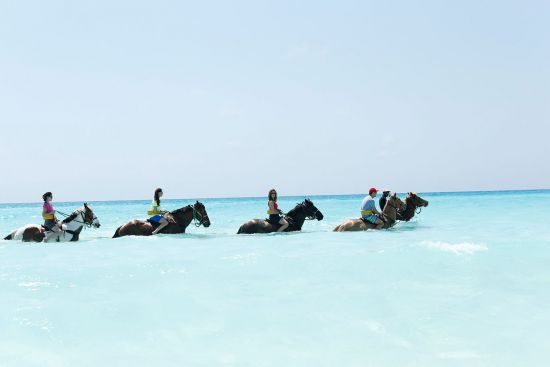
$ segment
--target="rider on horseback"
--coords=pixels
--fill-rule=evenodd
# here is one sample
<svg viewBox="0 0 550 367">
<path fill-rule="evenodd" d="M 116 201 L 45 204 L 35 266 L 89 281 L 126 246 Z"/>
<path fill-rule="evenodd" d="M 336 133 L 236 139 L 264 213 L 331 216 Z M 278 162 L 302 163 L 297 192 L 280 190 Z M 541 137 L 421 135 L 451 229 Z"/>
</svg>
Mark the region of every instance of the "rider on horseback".
<svg viewBox="0 0 550 367">
<path fill-rule="evenodd" d="M 390 195 L 390 190 L 385 189 L 385 190 L 381 191 L 383 192 L 381 199 L 380 197 L 379 203 L 380 211 L 383 211 L 389 195 Z"/>
<path fill-rule="evenodd" d="M 55 215 L 55 211 L 51 203 L 53 196 L 52 192 L 47 192 L 42 196 L 44 201 L 42 214 L 44 221 L 44 227 L 47 231 L 44 238 L 44 242 L 47 242 L 52 236 L 57 236 L 61 233 L 61 229 L 58 224 Z"/>
<path fill-rule="evenodd" d="M 278 209 L 277 198 L 277 193 L 275 189 L 270 189 L 268 196 L 268 210 L 269 218 L 268 222 L 272 224 L 272 225 L 276 225 L 280 224 L 282 226 L 276 232 L 282 232 L 288 228 L 289 224 L 283 216 L 281 216 L 282 210 Z"/>
<path fill-rule="evenodd" d="M 160 204 L 160 199 L 163 195 L 163 192 L 161 188 L 157 188 L 154 194 L 154 198 L 151 205 L 151 209 L 146 213 L 151 216 L 148 221 L 154 223 L 159 223 L 159 226 L 151 233 L 154 235 L 161 231 L 165 227 L 169 224 L 168 220 L 163 216 L 168 212 L 161 209 Z"/>
<path fill-rule="evenodd" d="M 375 200 L 374 199 L 377 195 L 377 189 L 372 187 L 369 191 L 369 195 L 366 196 L 363 201 L 361 207 L 361 217 L 364 221 L 369 222 L 376 225 L 377 229 L 381 229 L 385 223 L 380 219 L 380 213 L 376 208 Z"/>
</svg>

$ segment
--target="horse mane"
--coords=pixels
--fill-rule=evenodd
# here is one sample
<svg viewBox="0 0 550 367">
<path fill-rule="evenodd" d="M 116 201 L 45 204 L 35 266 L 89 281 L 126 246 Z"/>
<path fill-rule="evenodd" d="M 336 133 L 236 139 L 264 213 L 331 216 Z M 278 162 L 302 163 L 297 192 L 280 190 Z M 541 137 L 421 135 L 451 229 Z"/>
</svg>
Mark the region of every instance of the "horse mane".
<svg viewBox="0 0 550 367">
<path fill-rule="evenodd" d="M 291 216 L 301 207 L 305 207 L 305 199 L 303 202 L 299 203 L 292 209 L 289 212 L 285 213 L 289 216 Z"/>
<path fill-rule="evenodd" d="M 182 214 L 186 212 L 190 209 L 192 209 L 192 205 L 187 205 L 187 206 L 180 208 L 179 208 L 175 210 L 170 212 L 170 214 L 175 215 L 173 214 L 178 214 L 182 213 Z"/>
<path fill-rule="evenodd" d="M 67 218 L 63 219 L 61 223 L 66 224 L 72 221 L 80 214 L 82 209 L 77 209 L 70 215 Z"/>
</svg>

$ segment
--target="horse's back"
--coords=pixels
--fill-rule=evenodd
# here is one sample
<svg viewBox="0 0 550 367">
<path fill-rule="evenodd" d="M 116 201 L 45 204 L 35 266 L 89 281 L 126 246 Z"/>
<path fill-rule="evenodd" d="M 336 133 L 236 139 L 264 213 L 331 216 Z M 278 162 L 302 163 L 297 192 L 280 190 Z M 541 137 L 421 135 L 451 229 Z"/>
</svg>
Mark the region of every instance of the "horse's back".
<svg viewBox="0 0 550 367">
<path fill-rule="evenodd" d="M 334 232 L 357 231 L 365 231 L 369 229 L 374 229 L 376 225 L 369 223 L 366 222 L 360 218 L 356 219 L 349 219 L 337 226 L 333 229 Z"/>
<path fill-rule="evenodd" d="M 44 233 L 42 229 L 39 225 L 32 224 L 28 224 L 15 230 L 9 235 L 4 239 L 9 240 L 20 240 L 24 242 L 41 242 L 44 237 Z"/>
<path fill-rule="evenodd" d="M 274 231 L 273 227 L 270 223 L 263 219 L 253 219 L 244 223 L 238 230 L 237 234 L 246 234 L 265 233 L 269 233 Z"/>
<path fill-rule="evenodd" d="M 152 225 L 148 222 L 146 220 L 134 219 L 121 226 L 117 228 L 113 237 L 114 238 L 125 236 L 138 235 L 136 236 L 144 235 L 146 236 L 151 234 L 152 230 Z"/>
</svg>

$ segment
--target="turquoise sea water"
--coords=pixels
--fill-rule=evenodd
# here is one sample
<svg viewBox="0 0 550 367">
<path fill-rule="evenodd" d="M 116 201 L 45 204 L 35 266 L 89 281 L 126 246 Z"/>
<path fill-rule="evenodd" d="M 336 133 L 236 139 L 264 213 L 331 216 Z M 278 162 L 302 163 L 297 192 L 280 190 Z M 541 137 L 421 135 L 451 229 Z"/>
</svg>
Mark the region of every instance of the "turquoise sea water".
<svg viewBox="0 0 550 367">
<path fill-rule="evenodd" d="M 265 198 L 203 199 L 212 223 L 210 228 L 189 227 L 186 235 L 110 239 L 116 227 L 130 219 L 144 217 L 150 201 L 90 203 L 103 227 L 84 230 L 79 243 L 26 244 L 0 240 L 0 366 L 429 366 L 547 366 L 550 360 L 550 263 L 550 191 L 517 192 L 419 194 L 431 203 L 412 222 L 402 223 L 387 232 L 333 233 L 332 228 L 346 218 L 356 217 L 362 196 L 328 196 L 311 198 L 326 217 L 322 222 L 306 221 L 302 233 L 259 235 L 235 235 L 239 225 L 248 219 L 265 216 Z M 0 236 L 23 224 L 40 222 L 41 204 L 0 204 Z M 164 200 L 163 207 L 173 209 L 190 204 L 193 200 Z M 289 211 L 300 198 L 281 198 L 280 207 Z M 55 208 L 68 213 L 82 203 L 56 203 Z"/>
</svg>

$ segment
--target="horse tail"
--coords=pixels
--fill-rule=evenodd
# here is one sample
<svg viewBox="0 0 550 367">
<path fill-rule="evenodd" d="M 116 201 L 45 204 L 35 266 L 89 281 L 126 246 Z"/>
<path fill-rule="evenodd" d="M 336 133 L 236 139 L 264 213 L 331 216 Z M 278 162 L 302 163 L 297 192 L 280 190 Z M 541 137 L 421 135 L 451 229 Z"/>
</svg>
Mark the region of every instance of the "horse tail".
<svg viewBox="0 0 550 367">
<path fill-rule="evenodd" d="M 120 234 L 119 233 L 122 226 L 119 226 L 116 230 L 112 238 L 116 238 L 120 237 Z"/>
<path fill-rule="evenodd" d="M 339 230 L 341 226 L 342 225 L 337 225 L 333 230 L 333 232 L 339 232 Z"/>
<path fill-rule="evenodd" d="M 243 226 L 239 227 L 237 234 L 242 234 L 243 232 Z"/>
<path fill-rule="evenodd" d="M 13 238 L 13 233 L 10 233 L 9 235 L 4 238 L 4 240 L 12 240 Z"/>
</svg>

